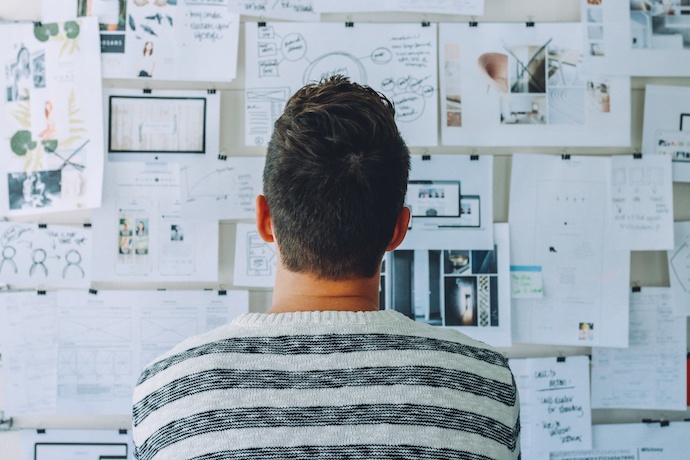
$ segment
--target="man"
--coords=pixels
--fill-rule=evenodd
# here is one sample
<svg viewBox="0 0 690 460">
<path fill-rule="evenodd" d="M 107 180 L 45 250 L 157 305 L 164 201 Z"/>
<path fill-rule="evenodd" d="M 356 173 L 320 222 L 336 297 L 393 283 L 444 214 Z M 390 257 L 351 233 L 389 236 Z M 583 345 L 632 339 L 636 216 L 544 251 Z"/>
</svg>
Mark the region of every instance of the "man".
<svg viewBox="0 0 690 460">
<path fill-rule="evenodd" d="M 392 104 L 376 91 L 336 76 L 300 89 L 288 102 L 284 114 L 278 119 L 268 148 L 264 177 L 264 195 L 257 198 L 257 227 L 264 241 L 274 242 L 279 258 L 272 308 L 265 314 L 249 313 L 214 331 L 186 341 L 144 369 L 134 393 L 133 419 L 137 459 L 143 460 L 180 459 L 519 459 L 519 405 L 515 384 L 504 356 L 456 331 L 419 324 L 394 311 L 378 311 L 379 270 L 384 251 L 396 249 L 406 234 L 410 213 L 404 204 L 409 166 L 409 152 L 396 127 Z"/>
</svg>

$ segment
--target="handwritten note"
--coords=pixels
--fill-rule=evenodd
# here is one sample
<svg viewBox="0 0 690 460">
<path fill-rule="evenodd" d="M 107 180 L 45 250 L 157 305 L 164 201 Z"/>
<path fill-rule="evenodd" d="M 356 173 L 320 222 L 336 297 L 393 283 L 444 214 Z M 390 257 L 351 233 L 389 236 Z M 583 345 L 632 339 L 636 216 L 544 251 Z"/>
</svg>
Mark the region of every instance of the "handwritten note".
<svg viewBox="0 0 690 460">
<path fill-rule="evenodd" d="M 537 266 L 510 266 L 511 278 L 511 298 L 543 298 L 544 294 L 542 272 L 541 267 Z"/>
<path fill-rule="evenodd" d="M 230 81 L 235 78 L 237 63 L 237 54 L 239 39 L 239 15 L 230 11 L 227 1 L 196 0 L 186 2 L 178 7 L 177 17 L 182 26 L 175 28 L 176 42 L 180 44 L 176 50 L 176 58 L 186 63 L 185 67 L 190 74 L 195 74 L 197 80 L 201 69 L 205 75 L 223 75 L 222 80 Z M 210 60 L 209 50 L 220 50 L 224 52 L 216 52 Z M 186 71 L 180 70 L 181 74 Z"/>
<path fill-rule="evenodd" d="M 560 361 L 555 358 L 510 359 L 509 364 L 515 376 L 521 400 L 521 422 L 523 454 L 532 453 L 567 451 L 591 449 L 592 445 L 591 412 L 589 389 L 589 359 L 585 356 L 574 356 Z"/>
<path fill-rule="evenodd" d="M 613 227 L 616 237 L 612 239 L 616 247 L 620 249 L 643 250 L 667 250 L 673 248 L 673 207 L 672 184 L 672 163 L 670 157 L 659 155 L 647 155 L 637 158 L 626 156 L 612 156 L 612 172 L 611 191 Z"/>
<path fill-rule="evenodd" d="M 314 0 L 283 0 L 279 1 L 261 0 L 233 0 L 229 2 L 231 10 L 237 13 L 244 15 L 258 16 L 266 18 L 292 20 L 299 21 L 318 21 L 321 15 L 314 11 Z"/>
</svg>

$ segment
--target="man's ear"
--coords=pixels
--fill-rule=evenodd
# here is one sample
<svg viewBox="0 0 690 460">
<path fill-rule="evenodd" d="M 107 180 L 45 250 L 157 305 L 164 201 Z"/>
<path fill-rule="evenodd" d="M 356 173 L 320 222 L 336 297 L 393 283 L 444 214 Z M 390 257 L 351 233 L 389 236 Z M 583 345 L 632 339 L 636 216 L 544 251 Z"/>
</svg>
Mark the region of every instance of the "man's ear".
<svg viewBox="0 0 690 460">
<path fill-rule="evenodd" d="M 411 216 L 410 210 L 407 206 L 403 206 L 396 223 L 391 241 L 385 251 L 391 251 L 397 248 L 402 242 L 405 236 L 408 229 L 409 223 Z"/>
<path fill-rule="evenodd" d="M 270 212 L 265 197 L 262 195 L 258 195 L 256 199 L 256 222 L 258 233 L 265 242 L 274 242 L 274 237 L 272 227 Z"/>
</svg>

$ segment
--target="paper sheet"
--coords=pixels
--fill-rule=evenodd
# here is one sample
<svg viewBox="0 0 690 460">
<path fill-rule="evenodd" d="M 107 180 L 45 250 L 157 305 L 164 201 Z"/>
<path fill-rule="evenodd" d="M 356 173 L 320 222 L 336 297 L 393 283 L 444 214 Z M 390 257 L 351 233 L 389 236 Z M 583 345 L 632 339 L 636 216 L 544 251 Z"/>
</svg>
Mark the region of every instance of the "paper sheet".
<svg viewBox="0 0 690 460">
<path fill-rule="evenodd" d="M 242 15 L 257 16 L 262 18 L 281 19 L 307 22 L 320 20 L 320 14 L 316 13 L 314 7 L 317 0 L 293 0 L 276 2 L 272 2 L 265 0 L 224 0 L 229 3 L 231 11 Z"/>
<path fill-rule="evenodd" d="M 143 368 L 152 360 L 187 338 L 225 324 L 238 315 L 248 311 L 248 293 L 244 291 L 228 291 L 224 296 L 215 291 L 98 291 L 94 294 L 84 291 L 60 291 L 57 324 L 59 353 L 58 357 L 57 412 L 63 414 L 127 414 L 131 409 L 131 396 L 135 382 Z"/>
<path fill-rule="evenodd" d="M 238 223 L 236 227 L 236 236 L 233 285 L 237 286 L 258 287 L 273 287 L 275 283 L 276 266 L 278 257 L 275 251 L 274 244 L 264 242 L 259 235 L 255 224 Z"/>
<path fill-rule="evenodd" d="M 339 0 L 315 0 L 315 10 L 322 13 L 351 13 L 385 11 L 403 11 L 442 14 L 471 15 L 484 15 L 484 0 L 378 0 L 374 2 L 366 0 L 350 0 L 346 2 Z"/>
<path fill-rule="evenodd" d="M 674 249 L 667 252 L 667 256 L 669 267 L 669 277 L 674 299 L 673 303 L 675 314 L 679 316 L 690 316 L 690 221 L 675 222 L 674 227 L 675 234 Z"/>
<path fill-rule="evenodd" d="M 387 255 L 382 273 L 382 285 L 385 290 L 382 304 L 388 309 L 394 309 L 417 321 L 433 325 L 452 327 L 478 340 L 497 346 L 511 346 L 510 289 L 508 272 L 509 262 L 509 237 L 507 224 L 494 224 L 495 247 L 491 250 L 459 249 L 431 250 L 395 250 Z"/>
<path fill-rule="evenodd" d="M 672 293 L 670 288 L 643 287 L 640 292 L 633 292 L 630 296 L 630 340 L 628 349 L 615 349 L 599 347 L 592 349 L 592 408 L 628 408 L 635 409 L 686 410 L 686 353 L 687 327 L 684 317 L 679 317 L 674 314 Z"/>
<path fill-rule="evenodd" d="M 616 236 L 613 240 L 616 249 L 643 250 L 665 250 L 673 248 L 673 196 L 671 159 L 665 156 L 647 155 L 639 157 L 615 155 L 611 157 L 612 167 L 611 195 L 612 201 L 613 231 Z"/>
<path fill-rule="evenodd" d="M 90 228 L 61 225 L 43 225 L 14 222 L 0 222 L 0 275 L 4 283 L 44 288 L 51 287 L 89 287 L 91 279 L 91 250 L 92 237 Z"/>
<path fill-rule="evenodd" d="M 118 430 L 85 430 L 63 429 L 46 429 L 44 433 L 39 433 L 34 429 L 23 429 L 20 436 L 21 448 L 21 460 L 97 460 L 101 459 L 116 460 L 130 460 L 134 458 L 131 434 L 126 428 L 122 433 Z"/>
<path fill-rule="evenodd" d="M 341 23 L 269 23 L 263 27 L 258 27 L 258 23 L 247 22 L 245 26 L 246 80 L 245 107 L 245 145 L 265 146 L 270 138 L 275 120 L 280 116 L 289 97 L 306 83 L 318 81 L 323 77 L 338 74 L 346 75 L 353 81 L 370 86 L 386 95 L 395 104 L 398 127 L 408 146 L 437 145 L 438 108 L 437 103 L 437 51 L 436 24 L 430 24 L 426 27 L 419 24 L 386 24 L 358 23 L 349 28 Z"/>
<path fill-rule="evenodd" d="M 2 346 L 3 399 L 5 416 L 56 412 L 57 405 L 56 392 L 57 380 L 57 358 L 58 354 L 56 325 L 57 319 L 57 292 L 51 292 L 39 296 L 36 291 L 0 292 L 0 342 Z"/>
<path fill-rule="evenodd" d="M 645 90 L 644 116 L 642 146 L 642 154 L 659 154 L 671 157 L 673 164 L 673 181 L 682 182 L 690 182 L 690 112 L 687 108 L 690 103 L 690 88 L 674 86 L 646 85 Z"/>
<path fill-rule="evenodd" d="M 637 76 L 687 76 L 690 71 L 690 41 L 686 32 L 690 24 L 690 10 L 683 0 L 646 1 L 636 0 L 596 1 L 582 0 L 581 22 L 586 34 L 588 50 L 587 66 L 595 72 Z"/>
<path fill-rule="evenodd" d="M 596 448 L 605 449 L 631 448 L 637 450 L 638 457 L 634 460 L 657 460 L 680 459 L 686 458 L 690 447 L 690 422 L 674 421 L 665 426 L 658 423 L 634 423 L 593 425 L 593 443 Z"/>
<path fill-rule="evenodd" d="M 630 251 L 612 249 L 615 236 L 610 227 L 610 183 L 611 177 L 610 158 L 573 156 L 566 160 L 554 155 L 515 154 L 513 158 L 510 193 L 509 220 L 511 227 L 511 265 L 542 267 L 544 295 L 542 299 L 513 299 L 513 342 L 590 346 L 628 347 L 628 316 Z"/>
<path fill-rule="evenodd" d="M 592 431 L 589 389 L 589 359 L 585 356 L 571 356 L 560 362 L 555 358 L 543 358 L 509 359 L 509 365 L 514 375 L 520 397 L 521 443 L 523 459 L 543 458 L 544 453 L 573 450 L 591 449 L 592 445 Z"/>
<path fill-rule="evenodd" d="M 138 0 L 94 0 L 87 2 L 72 0 L 43 0 L 44 19 L 57 20 L 71 19 L 75 16 L 97 16 L 101 24 L 101 41 L 103 78 L 136 79 L 145 82 L 153 79 L 216 82 L 230 82 L 236 77 L 240 17 L 231 11 L 228 0 L 213 1 L 179 0 L 142 1 Z"/>
<path fill-rule="evenodd" d="M 263 186 L 262 175 L 266 157 L 228 157 L 214 158 L 210 155 L 203 161 L 181 166 L 180 170 L 182 214 L 187 219 L 255 219 L 255 203 L 257 195 L 262 193 Z"/>
<path fill-rule="evenodd" d="M 188 219 L 182 216 L 179 183 L 179 169 L 176 164 L 150 165 L 142 163 L 123 163 L 107 162 L 106 192 L 103 206 L 93 211 L 94 243 L 94 254 L 99 263 L 93 267 L 94 281 L 218 281 L 218 247 L 219 229 L 217 220 L 202 220 Z"/>
<path fill-rule="evenodd" d="M 564 452 L 559 452 L 551 453 L 548 460 L 639 460 L 637 453 L 634 449 L 618 449 L 614 450 L 606 449 L 595 449 L 591 450 L 584 450 Z"/>
<path fill-rule="evenodd" d="M 443 145 L 558 146 L 628 146 L 630 142 L 630 78 L 599 75 L 589 72 L 583 61 L 583 44 L 580 23 L 537 23 L 533 28 L 517 23 L 483 23 L 478 27 L 471 27 L 466 23 L 445 23 L 440 26 L 439 49 L 442 110 L 441 127 Z"/>
<path fill-rule="evenodd" d="M 459 240 L 464 248 L 492 250 L 494 244 L 493 229 L 493 157 L 488 155 L 477 156 L 474 161 L 470 155 L 434 155 L 425 160 L 423 156 L 415 155 L 411 157 L 411 167 L 405 204 L 411 209 L 412 219 L 406 236 L 399 249 L 444 249 L 457 247 Z"/>
<path fill-rule="evenodd" d="M 0 100 L 0 138 L 5 139 L 0 145 L 0 215 L 15 216 L 98 207 L 101 203 L 103 164 L 100 50 L 98 44 L 98 26 L 94 18 L 83 18 L 62 23 L 45 23 L 38 27 L 31 23 L 0 24 L 0 41 L 4 44 L 0 50 L 0 87 L 4 90 Z"/>
</svg>

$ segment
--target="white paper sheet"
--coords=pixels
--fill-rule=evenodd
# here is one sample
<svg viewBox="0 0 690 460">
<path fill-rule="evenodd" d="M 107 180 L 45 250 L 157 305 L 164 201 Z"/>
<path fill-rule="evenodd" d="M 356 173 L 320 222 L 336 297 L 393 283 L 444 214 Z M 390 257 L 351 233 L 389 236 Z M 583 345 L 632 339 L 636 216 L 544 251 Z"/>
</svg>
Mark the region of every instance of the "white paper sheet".
<svg viewBox="0 0 690 460">
<path fill-rule="evenodd" d="M 306 83 L 318 81 L 323 77 L 338 74 L 347 75 L 352 81 L 368 85 L 384 94 L 395 103 L 398 128 L 409 146 L 433 146 L 438 144 L 437 83 L 437 50 L 436 25 L 356 23 L 352 28 L 339 23 L 269 23 L 263 27 L 258 27 L 258 23 L 247 22 L 245 26 L 246 80 L 245 109 L 245 145 L 263 146 L 268 143 L 276 119 L 280 116 L 289 97 Z"/>
<path fill-rule="evenodd" d="M 669 267 L 669 274 L 670 284 L 673 294 L 674 301 L 673 303 L 675 314 L 679 316 L 690 316 L 690 222 L 685 221 L 674 223 L 675 238 L 673 250 L 667 252 L 667 256 Z"/>
<path fill-rule="evenodd" d="M 214 1 L 180 0 L 171 1 L 165 0 L 148 1 L 132 0 L 93 0 L 84 4 L 75 0 L 43 0 L 43 20 L 66 20 L 78 16 L 96 15 L 101 25 L 101 45 L 104 78 L 135 79 L 145 82 L 152 79 L 217 82 L 230 82 L 236 77 L 240 17 L 229 8 L 229 0 Z"/>
<path fill-rule="evenodd" d="M 218 281 L 218 244 L 219 232 L 217 220 L 199 220 L 183 218 L 181 210 L 179 180 L 179 169 L 176 164 L 150 165 L 142 163 L 107 163 L 106 189 L 103 206 L 93 211 L 94 243 L 94 255 L 97 262 L 93 268 L 93 280 L 107 281 Z"/>
<path fill-rule="evenodd" d="M 316 0 L 294 0 L 275 2 L 270 2 L 266 0 L 224 0 L 229 2 L 231 11 L 242 15 L 257 16 L 262 18 L 281 19 L 307 22 L 320 20 L 320 14 L 315 12 L 314 5 Z"/>
<path fill-rule="evenodd" d="M 275 283 L 276 266 L 278 257 L 275 251 L 274 244 L 264 242 L 259 235 L 255 224 L 238 223 L 236 227 L 236 237 L 233 284 L 237 286 L 258 287 L 273 287 Z"/>
<path fill-rule="evenodd" d="M 98 27 L 95 18 L 83 18 L 62 23 L 46 23 L 36 28 L 33 23 L 0 24 L 0 41 L 4 44 L 0 50 L 0 86 L 4 94 L 0 99 L 0 138 L 7 140 L 0 144 L 0 215 L 13 216 L 96 207 L 100 205 L 103 170 L 103 129 L 101 99 L 101 69 L 99 60 Z"/>
<path fill-rule="evenodd" d="M 428 158 L 417 155 L 411 157 L 411 168 L 406 199 L 406 205 L 410 207 L 412 215 L 411 223 L 406 236 L 399 249 L 446 249 L 460 246 L 475 249 L 492 249 L 494 244 L 493 229 L 493 157 L 488 155 L 477 156 L 474 161 L 470 155 L 435 155 Z"/>
<path fill-rule="evenodd" d="M 136 381 L 144 367 L 155 358 L 187 338 L 229 322 L 232 318 L 248 311 L 248 293 L 244 291 L 230 291 L 222 296 L 216 291 L 99 291 L 95 294 L 82 291 L 60 291 L 57 328 L 59 336 L 57 411 L 62 414 L 123 414 L 131 411 L 131 395 Z"/>
<path fill-rule="evenodd" d="M 640 292 L 633 292 L 630 296 L 630 340 L 628 349 L 615 349 L 599 347 L 592 349 L 592 408 L 620 408 L 674 410 L 685 411 L 687 406 L 686 395 L 686 344 L 687 326 L 684 318 L 674 315 L 671 288 L 643 287 Z"/>
<path fill-rule="evenodd" d="M 314 0 L 315 9 L 319 12 L 324 13 L 351 13 L 381 11 L 403 11 L 442 14 L 471 15 L 484 15 L 484 0 L 378 0 L 374 2 L 366 0 L 350 0 L 345 2 L 341 0 Z"/>
<path fill-rule="evenodd" d="M 55 412 L 57 405 L 56 393 L 57 373 L 57 331 L 55 327 L 57 319 L 57 292 L 51 292 L 39 296 L 35 290 L 21 292 L 0 292 L 0 341 L 2 349 L 3 396 L 5 416 L 9 416 Z"/>
<path fill-rule="evenodd" d="M 618 449 L 614 450 L 606 449 L 595 449 L 591 450 L 585 450 L 562 452 L 555 452 L 550 454 L 549 460 L 639 460 L 637 453 L 634 449 Z"/>
<path fill-rule="evenodd" d="M 687 458 L 687 454 L 690 450 L 690 422 L 675 421 L 663 426 L 659 423 L 636 423 L 593 425 L 593 444 L 595 448 L 604 449 L 632 448 L 637 450 L 638 457 L 634 460 L 663 460 Z"/>
<path fill-rule="evenodd" d="M 542 271 L 544 295 L 542 299 L 513 299 L 513 342 L 590 346 L 628 347 L 628 312 L 630 251 L 612 249 L 615 236 L 610 228 L 610 183 L 611 177 L 610 158 L 573 156 L 566 160 L 554 155 L 515 154 L 513 158 L 510 193 L 509 220 L 511 227 L 511 265 L 540 267 Z"/>
<path fill-rule="evenodd" d="M 417 321 L 433 325 L 452 327 L 478 340 L 497 346 L 511 346 L 509 256 L 509 237 L 507 224 L 494 224 L 495 247 L 491 250 L 458 249 L 432 250 L 395 250 L 386 257 L 381 281 L 386 293 L 381 299 L 386 309 L 394 309 Z"/>
<path fill-rule="evenodd" d="M 14 222 L 0 222 L 0 276 L 4 283 L 45 288 L 50 287 L 89 287 L 91 279 L 91 228 L 61 225 L 43 225 Z"/>
<path fill-rule="evenodd" d="M 639 158 L 618 155 L 611 157 L 612 165 L 611 197 L 612 201 L 613 231 L 616 236 L 613 240 L 616 249 L 643 250 L 665 250 L 673 248 L 673 196 L 671 159 L 665 156 L 645 155 Z"/>
<path fill-rule="evenodd" d="M 255 203 L 257 195 L 262 193 L 263 186 L 262 175 L 265 162 L 265 157 L 226 157 L 214 158 L 210 155 L 203 161 L 181 166 L 180 170 L 182 214 L 185 218 L 194 219 L 255 219 Z"/>
<path fill-rule="evenodd" d="M 681 0 L 646 1 L 638 0 L 616 0 L 598 1 L 582 0 L 582 26 L 585 31 L 588 49 L 588 66 L 595 72 L 637 76 L 687 76 L 690 71 L 690 41 L 686 32 L 690 24 L 690 8 Z"/>
<path fill-rule="evenodd" d="M 21 434 L 21 460 L 88 460 L 111 459 L 131 460 L 134 458 L 131 432 L 125 429 L 122 433 L 118 430 L 83 430 L 61 429 L 46 429 L 45 432 L 39 433 L 34 429 L 22 429 Z"/>
<path fill-rule="evenodd" d="M 544 453 L 583 449 L 590 449 L 592 445 L 592 431 L 589 386 L 589 360 L 587 356 L 571 356 L 560 362 L 555 358 L 543 358 L 509 359 L 509 365 L 514 375 L 520 397 L 521 442 L 523 459 L 542 458 Z"/>
<path fill-rule="evenodd" d="M 526 27 L 524 23 L 483 23 L 477 28 L 464 23 L 445 23 L 440 25 L 439 50 L 442 110 L 441 127 L 443 145 L 560 146 L 628 146 L 630 142 L 630 79 L 626 77 L 600 76 L 589 72 L 583 61 L 583 44 L 580 23 L 538 23 L 533 27 Z"/>
<path fill-rule="evenodd" d="M 671 157 L 673 164 L 673 181 L 682 182 L 690 182 L 690 112 L 687 108 L 690 104 L 690 88 L 674 86 L 646 85 L 645 90 L 644 119 L 643 127 L 642 148 L 643 154 L 661 154 Z"/>
</svg>

